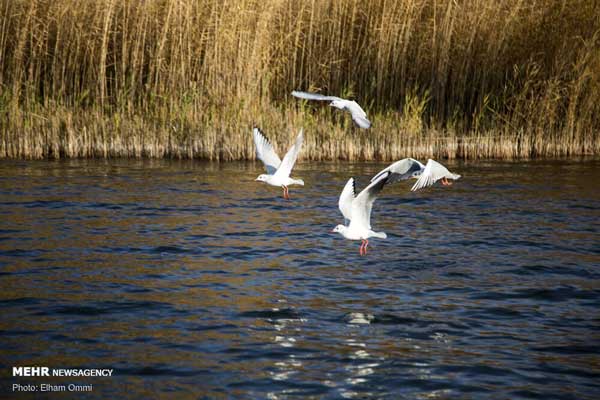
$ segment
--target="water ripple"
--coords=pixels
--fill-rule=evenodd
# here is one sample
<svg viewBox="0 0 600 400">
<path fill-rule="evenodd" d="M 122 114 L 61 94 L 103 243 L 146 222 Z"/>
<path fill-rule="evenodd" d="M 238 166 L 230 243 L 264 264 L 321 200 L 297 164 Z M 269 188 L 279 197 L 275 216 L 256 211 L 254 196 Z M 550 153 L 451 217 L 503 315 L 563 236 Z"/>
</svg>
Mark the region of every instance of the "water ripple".
<svg viewBox="0 0 600 400">
<path fill-rule="evenodd" d="M 337 206 L 339 192 L 351 174 L 362 188 L 384 163 L 299 163 L 293 172 L 308 184 L 293 190 L 290 202 L 281 198 L 281 190 L 253 181 L 263 167 L 257 163 L 207 163 L 195 161 L 66 160 L 37 162 L 0 160 L 0 281 L 2 285 L 0 328 L 3 364 L 114 368 L 115 379 L 93 381 L 95 398 L 318 398 L 421 399 L 426 398 L 595 399 L 600 391 L 599 361 L 600 249 L 598 245 L 600 192 L 588 182 L 600 181 L 599 160 L 448 163 L 464 177 L 450 188 L 438 186 L 413 194 L 410 181 L 387 187 L 373 207 L 372 228 L 388 233 L 387 240 L 372 239 L 368 256 L 358 256 L 359 243 L 347 241 L 329 231 L 343 220 Z"/>
</svg>

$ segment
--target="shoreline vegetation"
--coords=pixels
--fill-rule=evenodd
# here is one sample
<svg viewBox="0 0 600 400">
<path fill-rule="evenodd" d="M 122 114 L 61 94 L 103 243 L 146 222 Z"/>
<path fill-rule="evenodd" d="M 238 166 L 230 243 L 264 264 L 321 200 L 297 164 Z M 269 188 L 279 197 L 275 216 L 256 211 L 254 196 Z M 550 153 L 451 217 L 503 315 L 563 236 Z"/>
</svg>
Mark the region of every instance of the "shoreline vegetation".
<svg viewBox="0 0 600 400">
<path fill-rule="evenodd" d="M 562 1 L 550 0 L 409 0 L 360 2 L 356 0 L 242 0 L 238 1 L 128 0 L 0 0 L 0 158 L 127 157 L 164 157 L 227 160 L 255 159 L 251 128 L 258 125 L 279 151 L 284 153 L 302 126 L 307 134 L 300 159 L 325 160 L 392 160 L 402 158 L 533 158 L 600 154 L 600 2 L 583 0 Z M 356 100 L 366 111 L 374 126 L 368 130 L 355 129 L 349 116 L 318 102 L 301 101 L 290 96 L 292 90 L 314 91 Z"/>
</svg>

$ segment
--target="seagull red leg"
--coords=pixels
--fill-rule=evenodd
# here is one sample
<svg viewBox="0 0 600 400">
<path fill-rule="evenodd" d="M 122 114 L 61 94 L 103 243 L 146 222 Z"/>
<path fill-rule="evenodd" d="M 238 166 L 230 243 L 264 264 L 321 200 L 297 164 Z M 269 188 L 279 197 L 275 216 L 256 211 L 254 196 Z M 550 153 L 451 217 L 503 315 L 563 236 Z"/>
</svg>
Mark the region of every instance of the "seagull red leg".
<svg viewBox="0 0 600 400">
<path fill-rule="evenodd" d="M 364 250 L 364 255 L 368 254 L 367 253 L 367 248 L 369 243 L 367 238 L 365 241 Z"/>
</svg>

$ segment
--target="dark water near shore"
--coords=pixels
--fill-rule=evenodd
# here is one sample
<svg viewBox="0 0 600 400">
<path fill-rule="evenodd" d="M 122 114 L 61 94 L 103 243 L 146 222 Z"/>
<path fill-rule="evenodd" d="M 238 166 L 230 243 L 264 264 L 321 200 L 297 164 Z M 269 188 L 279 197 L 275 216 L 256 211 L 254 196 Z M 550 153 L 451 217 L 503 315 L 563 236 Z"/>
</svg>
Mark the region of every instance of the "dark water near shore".
<svg viewBox="0 0 600 400">
<path fill-rule="evenodd" d="M 600 399 L 600 161 L 477 162 L 448 164 L 464 178 L 449 188 L 439 186 L 411 194 L 408 181 L 386 188 L 374 208 L 372 228 L 388 233 L 388 240 L 372 239 L 368 257 L 358 257 L 359 244 L 328 232 L 343 220 L 337 208 L 338 195 L 349 176 L 357 176 L 359 191 L 384 164 L 301 163 L 293 175 L 306 180 L 305 188 L 291 187 L 291 201 L 282 200 L 280 190 L 252 181 L 263 170 L 258 163 L 147 162 L 114 160 L 54 162 L 0 161 L 0 385 L 5 397 L 34 397 L 10 392 L 13 383 L 94 384 L 89 398 L 379 398 L 392 399 L 479 398 Z M 11 378 L 12 365 L 36 365 L 54 368 L 114 368 L 113 378 Z M 61 398 L 61 394 L 44 394 L 49 398 Z"/>
</svg>

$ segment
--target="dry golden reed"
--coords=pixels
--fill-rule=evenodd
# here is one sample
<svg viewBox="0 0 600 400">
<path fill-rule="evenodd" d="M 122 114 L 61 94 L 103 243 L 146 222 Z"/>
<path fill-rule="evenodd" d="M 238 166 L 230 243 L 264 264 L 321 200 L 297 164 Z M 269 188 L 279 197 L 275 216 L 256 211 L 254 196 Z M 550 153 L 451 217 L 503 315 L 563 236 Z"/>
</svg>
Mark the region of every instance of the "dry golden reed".
<svg viewBox="0 0 600 400">
<path fill-rule="evenodd" d="M 269 0 L 0 0 L 0 158 L 89 157 L 194 157 L 223 160 L 255 158 L 250 128 L 260 125 L 281 150 L 289 145 L 300 126 L 305 128 L 306 138 L 303 159 L 391 160 L 402 157 L 499 158 L 600 154 L 600 2 L 585 0 Z M 367 111 L 374 125 L 368 132 L 354 128 L 348 116 L 322 104 L 299 101 L 289 95 L 293 89 L 312 90 L 355 98 Z"/>
</svg>

